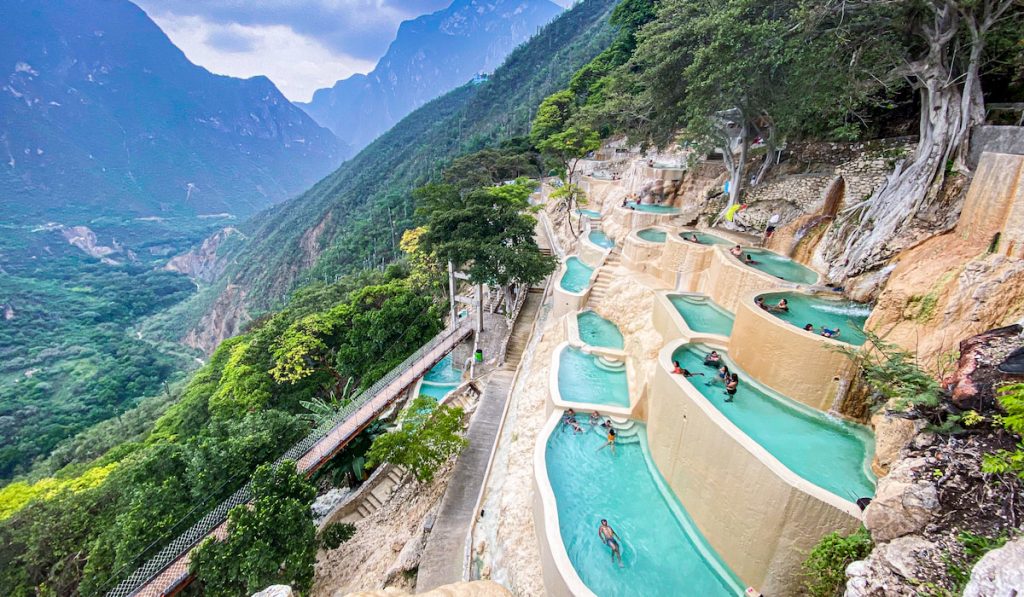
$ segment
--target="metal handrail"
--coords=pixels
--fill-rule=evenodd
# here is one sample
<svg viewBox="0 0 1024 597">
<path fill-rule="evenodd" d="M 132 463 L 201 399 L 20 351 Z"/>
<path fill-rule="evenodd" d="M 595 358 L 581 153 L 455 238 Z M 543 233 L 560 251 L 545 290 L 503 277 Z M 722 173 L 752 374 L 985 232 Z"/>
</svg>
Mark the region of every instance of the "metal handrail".
<svg viewBox="0 0 1024 597">
<path fill-rule="evenodd" d="M 180 558 L 227 520 L 228 512 L 236 506 L 249 502 L 252 498 L 251 486 L 249 481 L 229 497 L 215 507 L 191 527 L 172 541 L 120 583 L 107 593 L 107 597 L 129 597 L 142 586 Z M 308 455 L 323 440 L 336 428 L 348 422 L 349 418 L 379 394 L 431 351 L 458 335 L 460 339 L 472 331 L 467 321 L 461 321 L 440 333 L 413 353 L 379 380 L 354 398 L 327 421 L 319 425 L 305 437 L 294 445 L 275 461 L 275 466 L 285 460 L 298 461 Z M 320 462 L 319 457 L 298 470 L 303 473 L 313 471 Z M 341 441 L 331 442 L 330 449 L 320 450 L 320 456 L 333 454 Z M 376 409 L 368 418 L 372 420 L 380 413 Z M 357 427 L 362 427 L 367 421 L 357 422 Z"/>
</svg>

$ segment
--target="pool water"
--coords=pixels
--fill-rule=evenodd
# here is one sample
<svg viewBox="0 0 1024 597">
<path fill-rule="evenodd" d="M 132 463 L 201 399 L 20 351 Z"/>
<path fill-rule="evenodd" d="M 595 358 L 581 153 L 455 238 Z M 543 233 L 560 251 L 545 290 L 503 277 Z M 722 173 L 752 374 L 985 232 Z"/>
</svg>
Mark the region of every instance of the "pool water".
<svg viewBox="0 0 1024 597">
<path fill-rule="evenodd" d="M 589 241 L 598 246 L 604 248 L 610 248 L 614 247 L 614 243 L 603 231 L 597 230 L 592 230 L 588 236 Z"/>
<path fill-rule="evenodd" d="M 819 413 L 776 394 L 770 394 L 751 382 L 751 377 L 727 360 L 730 370 L 739 374 L 740 383 L 733 402 L 725 403 L 724 386 L 719 382 L 707 387 L 703 378 L 698 377 L 687 380 L 728 419 L 797 475 L 845 500 L 852 502 L 861 497 L 869 497 L 874 495 L 874 480 L 867 471 L 874 438 L 861 426 Z M 714 377 L 716 370 L 703 365 L 703 358 L 711 350 L 703 344 L 683 345 L 673 353 L 672 358 L 691 371 L 705 373 L 708 380 Z"/>
<path fill-rule="evenodd" d="M 749 266 L 781 279 L 798 284 L 813 284 L 817 282 L 818 276 L 814 271 L 801 264 L 790 259 L 766 250 L 743 247 L 744 254 L 749 254 L 757 263 Z"/>
<path fill-rule="evenodd" d="M 692 331 L 730 336 L 732 331 L 734 319 L 733 315 L 707 297 L 694 295 L 671 295 L 667 297 Z"/>
<path fill-rule="evenodd" d="M 462 377 L 462 371 L 454 367 L 452 355 L 448 354 L 424 375 L 420 388 L 420 395 L 426 395 L 439 401 L 446 395 L 460 385 Z"/>
<path fill-rule="evenodd" d="M 709 233 L 692 231 L 684 231 L 679 233 L 679 237 L 687 239 L 695 234 L 700 244 L 709 245 L 729 245 L 734 244 L 729 241 Z"/>
<path fill-rule="evenodd" d="M 612 406 L 629 407 L 630 403 L 625 365 L 619 362 L 613 365 L 600 362 L 600 358 L 568 345 L 562 351 L 559 358 L 558 375 L 558 389 L 563 401 Z"/>
<path fill-rule="evenodd" d="M 607 448 L 597 451 L 604 438 L 596 429 L 577 435 L 557 427 L 547 439 L 545 460 L 549 481 L 555 496 L 560 534 L 570 560 L 583 582 L 599 597 L 636 595 L 659 596 L 699 595 L 703 597 L 738 595 L 743 590 L 738 581 L 702 537 L 651 461 L 646 442 L 646 430 L 642 424 L 636 423 L 639 441 L 617 443 L 614 456 Z M 598 530 L 601 519 L 606 519 L 618 536 L 623 556 L 623 567 L 612 563 L 610 549 L 599 539 Z"/>
<path fill-rule="evenodd" d="M 863 345 L 866 340 L 864 332 L 864 325 L 871 312 L 870 306 L 849 300 L 791 292 L 782 292 L 762 295 L 768 305 L 776 305 L 781 298 L 788 300 L 789 312 L 770 312 L 775 316 L 796 326 L 802 328 L 808 323 L 814 325 L 816 334 L 820 334 L 822 327 L 841 330 L 840 335 L 834 339 L 856 346 Z"/>
<path fill-rule="evenodd" d="M 588 345 L 622 350 L 624 346 L 624 339 L 617 326 L 610 321 L 605 319 L 593 311 L 588 310 L 578 313 L 577 320 L 580 339 Z"/>
<path fill-rule="evenodd" d="M 594 269 L 588 266 L 577 257 L 573 256 L 566 259 L 566 271 L 562 277 L 560 283 L 561 287 L 565 290 L 576 293 L 584 291 L 590 285 L 590 278 Z"/>
<path fill-rule="evenodd" d="M 648 229 L 643 229 L 637 232 L 637 236 L 641 239 L 649 242 L 658 243 L 662 243 L 666 241 L 667 235 L 665 231 L 652 228 L 646 228 Z"/>
<path fill-rule="evenodd" d="M 637 211 L 661 214 L 674 214 L 681 213 L 679 209 L 674 207 L 668 206 L 649 204 L 639 204 L 635 202 L 627 202 L 626 207 L 629 208 L 631 207 Z"/>
<path fill-rule="evenodd" d="M 577 213 L 583 215 L 587 216 L 593 219 L 601 219 L 601 213 L 597 211 L 593 210 L 585 209 L 576 209 Z"/>
</svg>

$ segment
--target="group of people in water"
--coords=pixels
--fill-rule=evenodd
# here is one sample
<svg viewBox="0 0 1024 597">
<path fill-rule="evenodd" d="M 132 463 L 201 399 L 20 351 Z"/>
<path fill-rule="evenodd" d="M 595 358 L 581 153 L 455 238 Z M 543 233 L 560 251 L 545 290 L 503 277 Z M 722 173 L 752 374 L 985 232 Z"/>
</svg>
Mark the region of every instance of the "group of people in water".
<svg viewBox="0 0 1024 597">
<path fill-rule="evenodd" d="M 682 368 L 678 361 L 673 361 L 673 369 L 672 373 L 681 375 L 685 378 L 690 378 L 698 376 L 708 377 L 705 386 L 710 386 L 716 383 L 722 383 L 724 386 L 725 402 L 732 402 L 738 390 L 739 380 L 738 374 L 730 371 L 728 366 L 722 360 L 721 356 L 716 350 L 712 350 L 704 359 L 703 364 L 708 367 L 716 368 L 716 372 L 714 377 L 709 376 L 702 372 L 692 372 L 685 368 Z"/>
<path fill-rule="evenodd" d="M 614 456 L 615 450 L 615 442 L 617 437 L 617 433 L 609 419 L 605 419 L 599 412 L 595 410 L 589 415 L 588 424 L 591 429 L 598 427 L 602 428 L 605 432 L 606 441 L 601 446 L 597 448 L 597 451 L 609 447 Z M 577 434 L 583 433 L 583 428 L 577 418 L 574 408 L 569 408 L 562 414 L 562 432 L 567 428 L 572 430 Z"/>
<path fill-rule="evenodd" d="M 776 305 L 768 305 L 763 298 L 759 296 L 755 298 L 755 304 L 763 310 L 771 312 L 778 312 L 789 313 L 789 308 L 788 302 L 785 298 L 781 298 Z M 840 327 L 833 328 L 829 328 L 825 326 L 820 326 L 820 335 L 827 338 L 836 338 L 840 336 L 841 332 Z M 816 333 L 815 325 L 808 323 L 803 326 L 804 330 L 812 333 Z"/>
</svg>

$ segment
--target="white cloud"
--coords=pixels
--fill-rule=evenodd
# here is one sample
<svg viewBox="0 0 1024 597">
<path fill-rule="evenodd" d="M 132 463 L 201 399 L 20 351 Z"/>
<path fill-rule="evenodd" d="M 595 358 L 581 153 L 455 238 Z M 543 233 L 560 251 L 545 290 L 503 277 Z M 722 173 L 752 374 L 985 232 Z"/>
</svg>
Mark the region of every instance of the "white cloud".
<svg viewBox="0 0 1024 597">
<path fill-rule="evenodd" d="M 352 74 L 369 72 L 375 66 L 375 61 L 358 58 L 331 50 L 314 38 L 302 35 L 285 25 L 244 25 L 236 23 L 217 24 L 196 16 L 182 16 L 171 13 L 149 13 L 151 17 L 191 61 L 215 73 L 245 78 L 260 75 L 269 77 L 287 98 L 294 101 L 308 101 L 316 89 L 332 86 L 336 81 Z"/>
</svg>

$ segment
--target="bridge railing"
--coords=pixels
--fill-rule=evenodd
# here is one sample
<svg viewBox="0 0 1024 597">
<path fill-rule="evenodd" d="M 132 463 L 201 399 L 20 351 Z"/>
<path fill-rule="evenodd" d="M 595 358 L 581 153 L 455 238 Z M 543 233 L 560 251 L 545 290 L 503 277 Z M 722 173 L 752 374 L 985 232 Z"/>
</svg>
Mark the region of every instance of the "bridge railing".
<svg viewBox="0 0 1024 597">
<path fill-rule="evenodd" d="M 274 462 L 278 464 L 285 460 L 298 461 L 315 448 L 323 457 L 331 455 L 346 438 L 339 437 L 325 445 L 319 445 L 336 428 L 346 423 L 348 419 L 431 352 L 440 346 L 468 335 L 472 330 L 469 321 L 458 321 L 454 327 L 447 328 L 411 354 L 379 380 L 355 397 L 331 418 L 315 428 L 304 438 L 295 444 Z M 252 501 L 251 484 L 247 483 L 215 507 L 191 527 L 173 540 L 153 557 L 107 593 L 107 597 L 128 597 L 180 558 L 227 520 L 228 512 L 236 506 Z M 316 458 L 311 465 L 299 470 L 304 473 L 314 469 L 321 459 Z M 356 426 L 361 428 L 366 421 L 358 421 Z M 375 412 L 367 417 L 371 419 L 380 413 Z"/>
</svg>

